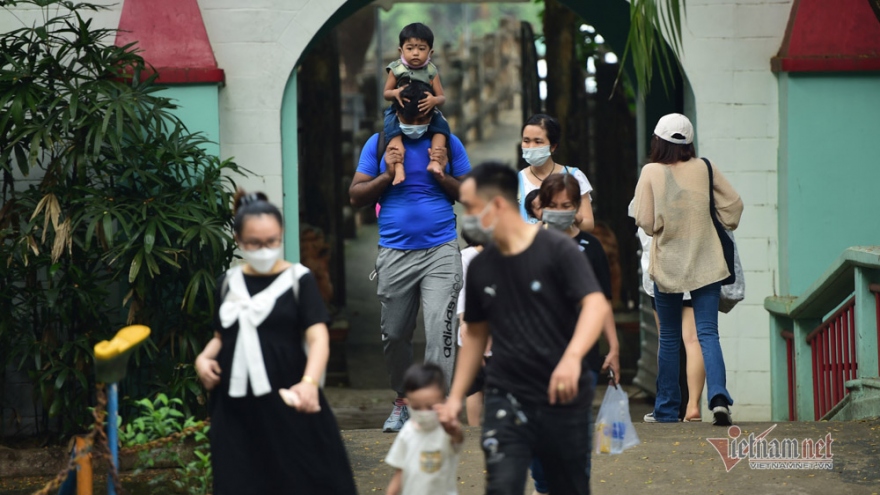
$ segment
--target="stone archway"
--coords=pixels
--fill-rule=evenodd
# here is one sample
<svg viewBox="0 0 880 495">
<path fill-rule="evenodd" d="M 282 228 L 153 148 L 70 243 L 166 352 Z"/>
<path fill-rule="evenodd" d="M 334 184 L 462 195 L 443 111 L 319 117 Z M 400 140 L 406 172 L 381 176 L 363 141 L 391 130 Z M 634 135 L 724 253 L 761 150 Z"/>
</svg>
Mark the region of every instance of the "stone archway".
<svg viewBox="0 0 880 495">
<path fill-rule="evenodd" d="M 280 107 L 282 176 L 284 199 L 284 210 L 288 225 L 286 237 L 287 255 L 289 259 L 298 259 L 300 255 L 298 243 L 299 228 L 298 167 L 299 144 L 296 138 L 298 99 L 296 70 L 301 64 L 306 53 L 313 48 L 319 40 L 344 20 L 371 3 L 371 0 L 338 0 L 334 2 L 328 0 L 328 7 L 323 14 L 312 13 L 309 26 L 303 26 L 303 31 L 282 40 L 283 45 L 290 44 L 290 54 L 297 58 L 295 62 L 289 66 Z M 625 46 L 629 25 L 629 4 L 625 1 L 610 2 L 599 0 L 560 0 L 560 2 L 571 9 L 601 32 L 609 44 L 621 50 Z M 646 103 L 639 113 L 640 142 L 645 142 L 644 121 L 655 121 L 659 116 L 672 111 L 683 111 L 684 103 L 680 98 L 671 100 L 663 93 L 658 91 L 648 96 Z M 283 77 L 284 65 L 276 66 L 277 82 Z M 313 34 L 307 34 L 314 25 L 321 25 Z M 309 40 L 303 45 L 303 37 Z M 284 57 L 289 61 L 294 57 Z"/>
</svg>

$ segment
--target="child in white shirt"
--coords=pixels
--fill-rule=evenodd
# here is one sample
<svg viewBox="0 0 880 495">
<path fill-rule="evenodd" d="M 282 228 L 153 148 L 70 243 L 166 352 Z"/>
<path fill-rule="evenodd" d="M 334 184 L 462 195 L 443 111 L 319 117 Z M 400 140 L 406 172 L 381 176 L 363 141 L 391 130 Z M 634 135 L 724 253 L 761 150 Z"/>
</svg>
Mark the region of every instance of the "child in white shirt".
<svg viewBox="0 0 880 495">
<path fill-rule="evenodd" d="M 412 365 L 404 376 L 404 387 L 411 416 L 399 433 L 384 462 L 397 469 L 387 489 L 387 495 L 457 495 L 456 471 L 463 437 L 461 426 L 443 430 L 434 407 L 443 404 L 447 392 L 442 369 L 433 363 Z"/>
</svg>

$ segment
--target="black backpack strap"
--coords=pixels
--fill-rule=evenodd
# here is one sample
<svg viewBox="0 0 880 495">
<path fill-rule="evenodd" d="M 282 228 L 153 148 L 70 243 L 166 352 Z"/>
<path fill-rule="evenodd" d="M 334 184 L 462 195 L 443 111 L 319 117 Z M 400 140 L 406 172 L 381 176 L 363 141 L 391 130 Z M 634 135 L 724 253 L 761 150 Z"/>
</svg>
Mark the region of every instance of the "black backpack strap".
<svg viewBox="0 0 880 495">
<path fill-rule="evenodd" d="M 376 152 L 377 162 L 377 166 L 381 161 L 382 157 L 386 151 L 387 143 L 385 137 L 384 129 L 378 133 L 377 145 Z"/>
<path fill-rule="evenodd" d="M 448 160 L 448 164 L 450 173 L 451 174 L 453 161 L 454 161 L 453 150 L 451 143 L 451 133 L 450 136 L 447 136 L 447 144 Z"/>
</svg>

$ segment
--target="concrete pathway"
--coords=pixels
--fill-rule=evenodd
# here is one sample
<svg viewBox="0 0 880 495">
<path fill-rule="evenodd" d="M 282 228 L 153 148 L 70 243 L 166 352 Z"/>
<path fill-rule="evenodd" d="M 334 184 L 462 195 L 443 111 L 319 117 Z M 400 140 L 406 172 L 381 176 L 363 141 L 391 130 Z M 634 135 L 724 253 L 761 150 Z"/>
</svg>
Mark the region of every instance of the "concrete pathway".
<svg viewBox="0 0 880 495">
<path fill-rule="evenodd" d="M 708 439 L 729 440 L 728 430 L 709 423 L 645 424 L 641 419 L 654 405 L 633 386 L 625 386 L 630 398 L 630 414 L 642 443 L 620 455 L 594 455 L 592 474 L 592 494 L 662 493 L 703 494 L 723 494 L 746 493 L 750 495 L 769 494 L 880 494 L 880 420 L 851 422 L 741 423 L 740 439 L 760 434 L 776 424 L 766 439 L 820 440 L 831 434 L 833 470 L 753 469 L 747 459 L 737 464 L 728 473 L 720 456 Z M 340 424 L 361 494 L 383 493 L 393 471 L 382 462 L 394 439 L 395 434 L 385 434 L 376 428 L 387 415 L 388 404 L 395 394 L 385 390 L 327 389 L 326 393 Z M 459 495 L 484 494 L 485 464 L 479 441 L 480 429 L 466 428 L 466 439 L 458 470 Z M 605 392 L 605 386 L 599 385 L 594 401 L 594 418 Z M 531 481 L 527 478 L 523 493 L 531 495 Z"/>
<path fill-rule="evenodd" d="M 824 440 L 830 435 L 832 469 L 758 469 L 746 459 L 728 471 L 710 439 L 725 443 L 730 440 L 729 430 L 705 423 L 649 424 L 640 423 L 641 416 L 652 409 L 650 402 L 640 399 L 634 389 L 626 388 L 631 395 L 630 409 L 641 444 L 617 456 L 599 455 L 593 457 L 592 494 L 666 493 L 675 494 L 790 494 L 843 495 L 880 494 L 880 420 L 847 422 L 741 423 L 738 439 L 761 434 L 776 425 L 766 438 L 770 440 Z M 376 429 L 387 413 L 387 402 L 394 396 L 385 390 L 328 389 L 326 393 L 339 420 L 360 494 L 384 493 L 393 471 L 382 462 L 396 436 Z M 0 478 L 0 495 L 27 495 L 39 487 L 66 462 L 62 448 L 53 448 L 14 452 L 0 448 L 0 468 L 14 457 L 26 457 L 32 469 L 27 478 Z M 469 426 L 457 473 L 459 495 L 484 494 L 485 466 L 480 444 L 480 428 Z M 177 493 L 170 485 L 165 487 L 149 486 L 147 481 L 160 473 L 149 470 L 141 474 L 125 474 L 123 481 L 129 494 Z M 531 494 L 531 482 L 527 479 L 524 483 L 523 494 Z M 597 408 L 605 387 L 600 387 L 593 407 Z M 96 478 L 96 486 L 101 487 L 103 481 Z M 96 495 L 104 492 L 99 488 Z"/>
<path fill-rule="evenodd" d="M 821 439 L 831 434 L 833 468 L 829 470 L 764 470 L 751 468 L 747 459 L 727 472 L 719 455 L 707 439 L 716 438 L 727 439 L 727 430 L 704 423 L 652 424 L 636 423 L 635 427 L 643 443 L 619 455 L 593 456 L 591 489 L 593 494 L 624 494 L 647 493 L 680 494 L 814 494 L 818 495 L 879 494 L 880 488 L 880 420 L 843 423 L 780 423 L 767 437 L 771 439 Z M 395 436 L 374 430 L 343 431 L 355 472 L 360 494 L 383 493 L 393 471 L 382 462 Z M 484 462 L 477 428 L 468 428 L 458 470 L 459 495 L 475 495 L 484 493 Z M 761 434 L 775 423 L 745 423 L 740 425 L 742 435 Z M 523 493 L 531 494 L 531 485 L 527 480 Z"/>
</svg>

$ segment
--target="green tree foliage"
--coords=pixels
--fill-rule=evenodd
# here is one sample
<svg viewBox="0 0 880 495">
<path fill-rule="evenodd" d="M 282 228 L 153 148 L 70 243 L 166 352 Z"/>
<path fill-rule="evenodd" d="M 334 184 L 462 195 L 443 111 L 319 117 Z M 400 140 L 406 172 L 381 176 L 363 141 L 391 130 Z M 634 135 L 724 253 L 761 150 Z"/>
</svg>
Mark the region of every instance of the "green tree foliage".
<svg viewBox="0 0 880 495">
<path fill-rule="evenodd" d="M 57 417 L 65 433 L 82 430 L 87 422 L 93 375 L 92 346 L 129 322 L 151 326 L 152 340 L 137 356 L 122 391 L 138 396 L 149 396 L 159 389 L 182 400 L 188 415 L 205 401 L 191 364 L 210 333 L 216 278 L 234 257 L 230 233 L 232 176 L 243 172 L 236 164 L 204 153 L 205 138 L 189 132 L 171 112 L 175 108 L 151 78 L 139 77 L 148 70 L 134 46 L 113 46 L 114 30 L 93 28 L 86 13 L 101 9 L 97 5 L 55 0 L 0 1 L 0 6 L 21 6 L 38 11 L 39 22 L 0 35 L 0 196 L 0 349 L 0 372 L 10 364 L 30 374 L 46 413 L 41 428 Z"/>
<path fill-rule="evenodd" d="M 430 26 L 435 34 L 435 50 L 442 48 L 443 44 L 448 42 L 454 45 L 463 37 L 478 38 L 496 29 L 497 19 L 503 16 L 512 16 L 536 26 L 542 25 L 544 10 L 544 0 L 535 0 L 525 3 L 439 4 L 409 3 L 395 4 L 390 11 L 381 13 L 383 49 L 390 50 L 398 46 L 397 34 L 407 24 L 413 22 L 423 22 Z M 626 60 L 631 60 L 637 83 L 643 94 L 649 94 L 654 75 L 659 75 L 664 88 L 673 83 L 675 71 L 679 70 L 678 63 L 681 53 L 681 23 L 686 11 L 685 0 L 630 0 L 630 26 L 620 62 L 622 75 Z M 627 0 L 604 0 L 622 2 Z"/>
<path fill-rule="evenodd" d="M 627 42 L 621 62 L 621 74 L 627 58 L 631 57 L 638 85 L 643 95 L 649 94 L 654 74 L 655 62 L 659 67 L 659 74 L 664 88 L 668 90 L 668 84 L 674 84 L 674 73 L 679 71 L 679 61 L 682 49 L 681 32 L 681 22 L 685 12 L 685 0 L 630 0 L 630 28 L 628 32 Z"/>
<path fill-rule="evenodd" d="M 542 1 L 523 3 L 494 3 L 472 4 L 467 3 L 453 4 L 404 3 L 394 4 L 390 10 L 381 12 L 381 32 L 384 50 L 396 50 L 399 44 L 398 35 L 403 27 L 414 22 L 423 22 L 431 28 L 435 36 L 434 51 L 440 51 L 445 43 L 450 43 L 456 47 L 465 36 L 475 40 L 498 29 L 498 19 L 505 16 L 510 16 L 537 26 L 541 24 L 539 16 L 543 8 Z"/>
</svg>

